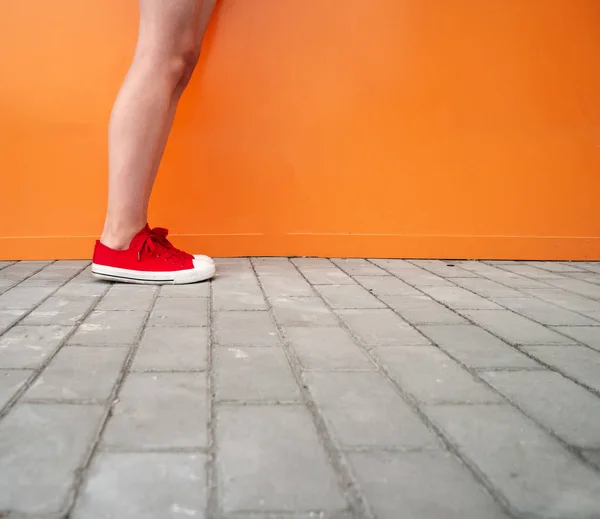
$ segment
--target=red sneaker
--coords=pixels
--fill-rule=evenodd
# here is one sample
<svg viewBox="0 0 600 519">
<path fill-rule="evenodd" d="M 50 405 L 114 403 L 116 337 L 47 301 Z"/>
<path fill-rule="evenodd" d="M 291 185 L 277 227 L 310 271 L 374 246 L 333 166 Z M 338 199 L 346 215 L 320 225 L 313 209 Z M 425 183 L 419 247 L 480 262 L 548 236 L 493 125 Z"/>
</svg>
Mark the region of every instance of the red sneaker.
<svg viewBox="0 0 600 519">
<path fill-rule="evenodd" d="M 95 247 L 92 268 L 92 272 L 95 277 L 115 281 L 144 284 L 184 284 L 204 281 L 213 277 L 215 273 L 215 265 L 212 259 L 206 256 L 194 256 L 176 248 L 167 240 L 168 230 L 160 228 L 151 229 L 147 224 L 133 239 L 128 249 L 124 250 L 114 250 L 97 241 Z"/>
</svg>

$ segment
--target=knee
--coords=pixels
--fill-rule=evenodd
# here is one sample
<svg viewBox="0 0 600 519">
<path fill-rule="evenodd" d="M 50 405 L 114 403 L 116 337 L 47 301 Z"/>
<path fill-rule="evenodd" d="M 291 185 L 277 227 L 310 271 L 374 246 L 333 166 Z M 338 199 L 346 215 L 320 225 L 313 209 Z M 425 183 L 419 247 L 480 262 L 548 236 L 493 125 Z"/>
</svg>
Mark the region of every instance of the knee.
<svg viewBox="0 0 600 519">
<path fill-rule="evenodd" d="M 171 56 L 168 65 L 169 75 L 174 86 L 180 88 L 185 88 L 189 82 L 192 76 L 199 59 L 200 53 L 195 44 L 182 49 Z"/>
<path fill-rule="evenodd" d="M 200 53 L 198 46 L 195 46 L 183 55 L 179 57 L 179 63 L 175 64 L 176 68 L 174 75 L 177 80 L 176 87 L 181 91 L 186 88 L 192 77 L 194 71 L 199 59 Z"/>
<path fill-rule="evenodd" d="M 144 67 L 153 71 L 152 74 L 157 74 L 173 88 L 183 83 L 187 84 L 192 75 L 199 58 L 199 49 L 194 36 L 196 35 L 183 35 L 166 50 L 153 44 L 144 47 L 138 48 L 137 59 L 142 62 Z"/>
</svg>

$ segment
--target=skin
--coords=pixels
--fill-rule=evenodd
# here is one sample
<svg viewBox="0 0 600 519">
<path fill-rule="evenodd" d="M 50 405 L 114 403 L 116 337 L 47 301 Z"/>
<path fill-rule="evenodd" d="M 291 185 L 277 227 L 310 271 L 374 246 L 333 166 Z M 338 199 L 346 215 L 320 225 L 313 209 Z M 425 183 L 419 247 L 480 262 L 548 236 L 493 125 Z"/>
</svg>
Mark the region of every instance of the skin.
<svg viewBox="0 0 600 519">
<path fill-rule="evenodd" d="M 109 189 L 107 215 L 101 241 L 105 245 L 114 249 L 127 249 L 133 237 L 147 224 L 149 199 L 173 123 L 179 101 L 191 78 L 199 57 L 204 36 L 217 0 L 139 0 L 140 21 L 137 45 L 132 63 L 114 105 L 109 126 Z"/>
</svg>

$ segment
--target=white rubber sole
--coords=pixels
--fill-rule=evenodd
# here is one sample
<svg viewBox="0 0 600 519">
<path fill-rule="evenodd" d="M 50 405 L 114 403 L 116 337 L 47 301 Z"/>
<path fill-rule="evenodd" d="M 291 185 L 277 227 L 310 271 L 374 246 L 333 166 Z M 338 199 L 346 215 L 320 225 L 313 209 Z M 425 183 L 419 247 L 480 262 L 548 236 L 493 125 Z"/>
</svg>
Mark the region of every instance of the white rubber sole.
<svg viewBox="0 0 600 519">
<path fill-rule="evenodd" d="M 101 279 L 123 283 L 160 285 L 169 284 L 190 284 L 205 281 L 210 279 L 215 275 L 216 269 L 214 262 L 210 261 L 195 260 L 193 269 L 171 272 L 147 272 L 106 266 L 93 263 L 91 271 L 94 277 Z"/>
</svg>

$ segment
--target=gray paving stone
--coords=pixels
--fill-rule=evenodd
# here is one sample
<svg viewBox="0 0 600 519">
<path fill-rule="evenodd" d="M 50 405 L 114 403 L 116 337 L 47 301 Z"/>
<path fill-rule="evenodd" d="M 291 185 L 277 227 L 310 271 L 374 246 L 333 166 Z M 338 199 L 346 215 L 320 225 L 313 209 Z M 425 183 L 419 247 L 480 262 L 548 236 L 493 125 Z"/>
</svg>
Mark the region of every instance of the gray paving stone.
<svg viewBox="0 0 600 519">
<path fill-rule="evenodd" d="M 167 327 L 154 327 L 146 329 L 136 353 L 132 367 L 133 371 L 186 371 L 206 369 L 207 363 L 208 341 L 208 328 L 201 328 L 187 327 L 183 328 Z"/>
<path fill-rule="evenodd" d="M 47 273 L 51 278 L 54 273 L 62 271 L 63 272 L 67 272 L 77 273 L 81 271 L 87 267 L 91 265 L 91 261 L 87 260 L 60 260 L 52 262 L 41 262 L 44 263 L 49 263 L 43 267 L 44 268 L 38 272 L 43 273 Z"/>
<path fill-rule="evenodd" d="M 55 296 L 68 298 L 75 297 L 94 297 L 102 296 L 110 287 L 112 285 L 108 282 L 93 279 L 87 282 L 83 282 L 78 276 L 58 289 L 54 294 Z"/>
<path fill-rule="evenodd" d="M 395 277 L 391 276 L 356 276 L 354 279 L 365 288 L 377 296 L 390 295 L 421 295 L 421 293 L 415 288 Z"/>
<path fill-rule="evenodd" d="M 583 454 L 592 464 L 600 470 L 600 450 L 595 450 L 591 451 L 584 451 Z"/>
<path fill-rule="evenodd" d="M 266 294 L 269 298 L 274 297 L 288 296 L 315 297 L 316 293 L 311 286 L 295 269 L 294 272 L 288 275 L 274 276 L 276 275 L 261 276 L 260 282 Z"/>
<path fill-rule="evenodd" d="M 273 309 L 274 316 L 280 326 L 286 327 L 309 326 L 338 326 L 339 324 L 331 310 L 326 306 L 320 298 L 301 298 L 279 297 L 270 299 Z"/>
<path fill-rule="evenodd" d="M 600 351 L 600 325 L 598 326 L 569 326 L 553 327 L 556 331 L 576 340 L 590 347 Z"/>
<path fill-rule="evenodd" d="M 332 267 L 332 262 L 328 258 L 316 257 L 294 257 L 290 259 L 291 263 L 292 263 L 298 267 Z"/>
<path fill-rule="evenodd" d="M 497 300 L 501 305 L 513 311 L 538 322 L 545 325 L 577 325 L 575 326 L 600 324 L 584 316 L 533 297 L 523 297 L 519 298 L 503 298 Z"/>
<path fill-rule="evenodd" d="M 451 308 L 458 309 L 502 309 L 499 305 L 491 301 L 460 287 L 423 287 L 422 290 L 432 298 Z"/>
<path fill-rule="evenodd" d="M 280 343 L 279 335 L 269 313 L 265 312 L 233 312 L 219 312 L 215 314 L 214 328 L 215 340 L 218 345 L 225 346 L 278 346 Z"/>
<path fill-rule="evenodd" d="M 23 324 L 30 325 L 50 325 L 73 326 L 78 324 L 97 301 L 98 299 L 94 297 L 68 297 L 51 296 L 32 312 L 23 320 Z"/>
<path fill-rule="evenodd" d="M 160 289 L 160 297 L 180 297 L 185 298 L 206 297 L 210 297 L 210 283 L 207 282 L 203 283 L 197 283 L 182 285 L 163 285 Z"/>
<path fill-rule="evenodd" d="M 600 284 L 600 274 L 593 272 L 581 272 L 579 273 L 570 273 L 565 275 L 568 277 L 574 279 L 576 279 L 590 283 L 596 284 Z"/>
<path fill-rule="evenodd" d="M 414 269 L 414 265 L 408 261 L 403 259 L 371 259 L 370 262 L 378 266 L 383 269 L 390 270 Z"/>
<path fill-rule="evenodd" d="M 252 258 L 251 262 L 257 274 L 261 277 L 275 276 L 276 277 L 285 277 L 289 276 L 292 278 L 299 275 L 294 265 L 290 262 L 288 258 L 280 257 L 270 257 L 268 258 Z"/>
<path fill-rule="evenodd" d="M 204 518 L 207 500 L 205 463 L 206 457 L 200 454 L 172 453 L 105 453 L 99 453 L 92 464 L 87 481 L 71 516 L 74 519 L 104 519 L 108 518 L 131 519 L 175 519 L 186 517 Z"/>
<path fill-rule="evenodd" d="M 34 274 L 48 264 L 48 262 L 26 262 L 22 261 L 3 268 L 0 273 L 0 277 L 7 279 L 11 279 L 19 281 L 24 279 Z"/>
<path fill-rule="evenodd" d="M 25 315 L 27 311 L 22 309 L 0 309 L 0 334 L 4 333 L 7 329 L 14 325 L 21 317 Z"/>
<path fill-rule="evenodd" d="M 3 368 L 38 368 L 44 361 L 49 356 L 57 349 L 71 330 L 71 328 L 54 326 L 17 326 L 12 328 L 2 336 L 0 338 L 0 366 Z"/>
<path fill-rule="evenodd" d="M 328 304 L 337 309 L 359 308 L 385 308 L 385 304 L 380 301 L 376 298 L 367 290 L 357 285 L 320 285 L 315 287 Z"/>
<path fill-rule="evenodd" d="M 570 263 L 547 261 L 527 261 L 526 264 L 545 270 L 551 272 L 559 273 L 574 272 L 581 272 L 581 268 L 575 263 Z"/>
<path fill-rule="evenodd" d="M 338 310 L 338 314 L 352 332 L 358 336 L 367 347 L 388 346 L 427 345 L 431 342 L 405 321 L 389 309 L 378 309 L 376 310 Z"/>
<path fill-rule="evenodd" d="M 21 388 L 32 374 L 32 371 L 26 370 L 8 370 L 0 369 L 0 409 L 6 405 L 9 401 Z"/>
<path fill-rule="evenodd" d="M 387 275 L 387 272 L 371 262 L 365 259 L 353 259 L 334 258 L 331 261 L 342 270 L 351 276 L 360 275 L 367 275 L 371 276 L 376 275 Z"/>
<path fill-rule="evenodd" d="M 344 329 L 329 327 L 317 328 L 299 327 L 299 328 L 286 328 L 287 337 L 303 368 L 308 370 L 317 369 L 329 370 L 336 369 L 375 369 L 375 367 Z"/>
<path fill-rule="evenodd" d="M 43 400 L 48 399 L 75 400 L 106 400 L 110 395 L 127 355 L 127 349 L 120 347 L 107 347 L 103 348 L 89 347 L 64 347 L 57 354 L 28 391 L 24 394 L 25 399 Z"/>
<path fill-rule="evenodd" d="M 292 513 L 264 512 L 235 512 L 219 516 L 219 519 L 353 519 L 356 517 L 350 510 L 322 511 L 313 511 L 315 510 L 307 512 Z"/>
<path fill-rule="evenodd" d="M 298 268 L 310 283 L 314 285 L 353 285 L 357 283 L 347 274 L 332 263 L 328 263 L 327 265 L 311 266 L 306 266 L 298 265 Z"/>
<path fill-rule="evenodd" d="M 103 280 L 100 280 L 93 275 L 91 267 L 91 263 L 79 272 L 71 281 L 71 282 L 83 284 L 106 284 L 111 285 L 114 283 Z"/>
<path fill-rule="evenodd" d="M 378 519 L 463 519 L 493 519 L 508 518 L 490 496 L 474 479 L 467 469 L 448 452 L 425 452 L 387 453 L 376 452 L 350 453 L 349 457 L 356 477 Z"/>
<path fill-rule="evenodd" d="M 18 287 L 22 289 L 27 288 L 45 288 L 50 289 L 54 291 L 58 289 L 65 284 L 66 280 L 48 279 L 40 279 L 35 277 L 26 279 L 19 283 Z"/>
<path fill-rule="evenodd" d="M 153 303 L 157 289 L 155 286 L 147 286 L 125 285 L 112 285 L 97 307 L 98 310 L 129 310 L 148 311 Z"/>
<path fill-rule="evenodd" d="M 283 349 L 268 347 L 232 347 L 228 348 L 220 348 L 215 351 L 215 358 L 216 398 L 220 400 L 245 401 L 294 401 L 301 400 L 301 393 Z"/>
<path fill-rule="evenodd" d="M 0 261 L 0 270 L 1 270 L 9 266 L 14 264 L 16 262 L 12 261 Z"/>
<path fill-rule="evenodd" d="M 250 263 L 254 265 L 258 263 L 261 264 L 284 265 L 291 264 L 290 258 L 285 256 L 254 256 L 250 258 Z"/>
<path fill-rule="evenodd" d="M 53 286 L 57 287 L 64 284 L 76 275 L 82 269 L 71 269 L 67 268 L 61 269 L 52 269 L 47 267 L 28 278 L 24 283 L 31 287 L 40 286 L 38 287 Z"/>
<path fill-rule="evenodd" d="M 489 372 L 481 375 L 486 381 L 532 418 L 554 432 L 567 443 L 582 448 L 600 448 L 600 399 L 580 386 L 557 373 L 548 371 L 520 371 L 518 372 Z"/>
<path fill-rule="evenodd" d="M 127 377 L 119 395 L 119 401 L 113 408 L 113 414 L 108 423 L 103 439 L 103 445 L 135 450 L 146 449 L 186 447 L 204 447 L 207 443 L 207 387 L 205 373 L 132 373 Z"/>
<path fill-rule="evenodd" d="M 238 273 L 219 276 L 213 281 L 213 307 L 215 311 L 248 310 L 263 310 L 267 309 L 267 305 L 264 296 L 251 269 L 246 276 L 241 275 Z"/>
<path fill-rule="evenodd" d="M 493 280 L 501 284 L 509 287 L 518 289 L 525 288 L 546 288 L 549 286 L 545 283 L 552 281 L 549 279 L 545 279 L 544 281 L 536 280 L 514 273 L 498 267 L 482 263 L 478 263 L 477 266 L 472 266 L 469 270 L 478 274 L 483 277 Z"/>
<path fill-rule="evenodd" d="M 259 287 L 256 275 L 249 261 L 248 264 L 230 264 L 216 265 L 216 275 L 210 282 L 212 293 L 222 292 L 224 293 L 231 289 L 247 289 L 256 291 Z"/>
<path fill-rule="evenodd" d="M 362 447 L 379 448 L 391 447 L 404 448 L 440 447 L 434 434 L 430 432 L 417 415 L 401 397 L 389 381 L 377 372 L 314 372 L 304 374 L 304 381 L 332 433 L 342 448 Z"/>
<path fill-rule="evenodd" d="M 246 257 L 222 257 L 220 258 L 213 258 L 218 268 L 217 270 L 227 268 L 231 268 L 237 271 L 252 271 L 252 259 L 260 259 L 257 257 L 250 258 Z"/>
<path fill-rule="evenodd" d="M 524 317 L 507 310 L 478 310 L 474 311 L 465 311 L 461 313 L 479 325 L 512 344 L 520 345 L 541 344 L 566 344 L 573 343 L 573 341 L 547 328 Z"/>
<path fill-rule="evenodd" d="M 573 277 L 596 284 L 600 284 L 600 262 L 593 264 L 586 264 L 585 268 L 587 272 L 581 273 L 572 273 L 566 274 L 570 277 Z"/>
<path fill-rule="evenodd" d="M 303 406 L 249 406 L 237 407 L 223 406 L 217 409 L 217 441 L 219 448 L 217 455 L 220 507 L 224 513 L 239 511 L 276 511 L 280 513 L 319 510 L 345 509 L 346 505 L 337 483 L 336 478 L 314 428 L 310 415 Z"/>
<path fill-rule="evenodd" d="M 600 261 L 597 261 L 593 262 L 579 262 L 575 264 L 579 269 L 583 269 L 594 273 L 600 273 Z"/>
<path fill-rule="evenodd" d="M 22 404 L 12 411 L 0 424 L 0 510 L 26 514 L 50 514 L 59 512 L 64 505 L 75 477 L 75 470 L 80 466 L 98 428 L 103 411 L 100 406 L 54 405 L 40 405 Z"/>
<path fill-rule="evenodd" d="M 458 324 L 467 323 L 464 318 L 425 295 L 417 296 L 382 296 L 382 300 L 409 322 L 413 324 Z"/>
<path fill-rule="evenodd" d="M 101 286 L 107 289 L 114 284 L 108 281 L 98 279 L 93 276 L 91 270 L 91 266 L 82 270 L 59 289 L 63 290 L 71 286 L 75 287 L 75 286 L 79 287 L 83 290 L 91 286 Z M 99 295 L 95 294 L 84 292 L 70 294 L 73 295 Z"/>
<path fill-rule="evenodd" d="M 521 263 L 520 261 L 516 260 L 480 260 L 477 262 L 492 265 L 517 265 Z M 471 259 L 467 261 L 471 262 Z"/>
<path fill-rule="evenodd" d="M 251 269 L 251 264 L 249 258 L 239 257 L 222 257 L 220 258 L 213 258 L 218 268 L 233 267 L 241 269 Z"/>
<path fill-rule="evenodd" d="M 52 293 L 55 289 L 55 287 L 23 287 L 19 285 L 6 291 L 0 295 L 0 308 L 7 309 L 30 309 L 36 306 Z"/>
<path fill-rule="evenodd" d="M 430 287 L 434 286 L 441 287 L 450 287 L 454 285 L 451 282 L 444 278 L 426 270 L 413 265 L 412 268 L 403 268 L 396 270 L 389 270 L 397 277 L 408 284 L 417 287 Z"/>
<path fill-rule="evenodd" d="M 60 260 L 50 264 L 47 268 L 47 270 L 56 270 L 67 269 L 80 271 L 90 266 L 92 262 L 89 260 Z"/>
<path fill-rule="evenodd" d="M 566 309 L 581 313 L 600 322 L 600 302 L 592 300 L 588 298 L 559 289 L 558 288 L 541 290 L 537 289 L 524 289 L 523 292 L 548 302 Z"/>
<path fill-rule="evenodd" d="M 468 458 L 512 507 L 519 514 L 548 518 L 591 519 L 597 517 L 600 506 L 600 474 L 594 472 L 583 464 L 521 413 L 510 406 L 472 406 L 440 406 L 427 408 L 426 412 L 458 448 L 461 454 Z"/>
<path fill-rule="evenodd" d="M 452 278 L 477 277 L 477 275 L 467 270 L 460 268 L 459 262 L 449 261 L 447 262 L 439 260 L 411 260 L 410 263 L 416 266 L 424 269 L 443 278 Z"/>
<path fill-rule="evenodd" d="M 158 298 L 148 321 L 148 326 L 191 326 L 195 327 L 208 325 L 208 300 L 205 298 Z"/>
<path fill-rule="evenodd" d="M 39 269 L 43 268 L 56 262 L 52 260 L 20 260 L 15 263 L 17 264 L 24 267 L 36 267 Z"/>
<path fill-rule="evenodd" d="M 586 269 L 585 271 L 577 272 L 570 272 L 563 275 L 568 278 L 577 279 L 591 283 L 600 284 L 600 272 L 596 272 Z"/>
<path fill-rule="evenodd" d="M 7 277 L 7 279 L 0 277 L 0 293 L 4 292 L 13 286 L 17 284 L 17 280 L 8 279 Z M 1 276 L 1 271 L 0 274 Z"/>
<path fill-rule="evenodd" d="M 526 352 L 536 358 L 579 382 L 600 392 L 600 353 L 592 350 L 584 346 L 554 346 L 550 347 L 542 346 L 534 346 L 521 348 Z"/>
<path fill-rule="evenodd" d="M 140 332 L 142 325 L 146 318 L 147 313 L 136 311 L 93 311 L 79 327 L 70 339 L 68 344 L 77 344 L 93 346 L 122 345 L 129 345 L 135 342 Z"/>
<path fill-rule="evenodd" d="M 419 327 L 420 331 L 434 342 L 441 348 L 470 368 L 534 368 L 540 366 L 536 362 L 483 329 L 473 325 L 453 325 L 449 326 L 439 325 L 427 325 Z"/>
<path fill-rule="evenodd" d="M 568 278 L 558 279 L 547 280 L 547 283 L 555 287 L 592 299 L 600 299 L 600 286 L 592 283 L 576 279 Z"/>
<path fill-rule="evenodd" d="M 387 370 L 403 389 L 421 402 L 432 403 L 465 402 L 485 403 L 502 401 L 500 397 L 436 347 L 416 347 L 396 348 L 382 347 L 375 350 L 377 356 Z"/>
<path fill-rule="evenodd" d="M 503 264 L 502 269 L 528 278 L 544 280 L 545 279 L 561 279 L 562 275 L 555 270 L 554 271 L 537 267 L 534 265 L 529 265 L 521 263 L 516 263 L 518 264 L 504 265 Z"/>
<path fill-rule="evenodd" d="M 456 278 L 451 280 L 461 287 L 473 292 L 483 297 L 491 298 L 512 297 L 522 297 L 522 292 L 513 288 L 507 287 L 501 284 L 491 280 L 477 277 L 478 278 Z"/>
<path fill-rule="evenodd" d="M 256 275 L 249 260 L 247 258 L 245 263 L 223 263 L 217 260 L 216 267 L 216 275 L 211 281 L 211 285 L 213 289 L 217 283 L 223 288 L 244 285 L 248 286 L 250 285 L 257 286 Z"/>
</svg>

